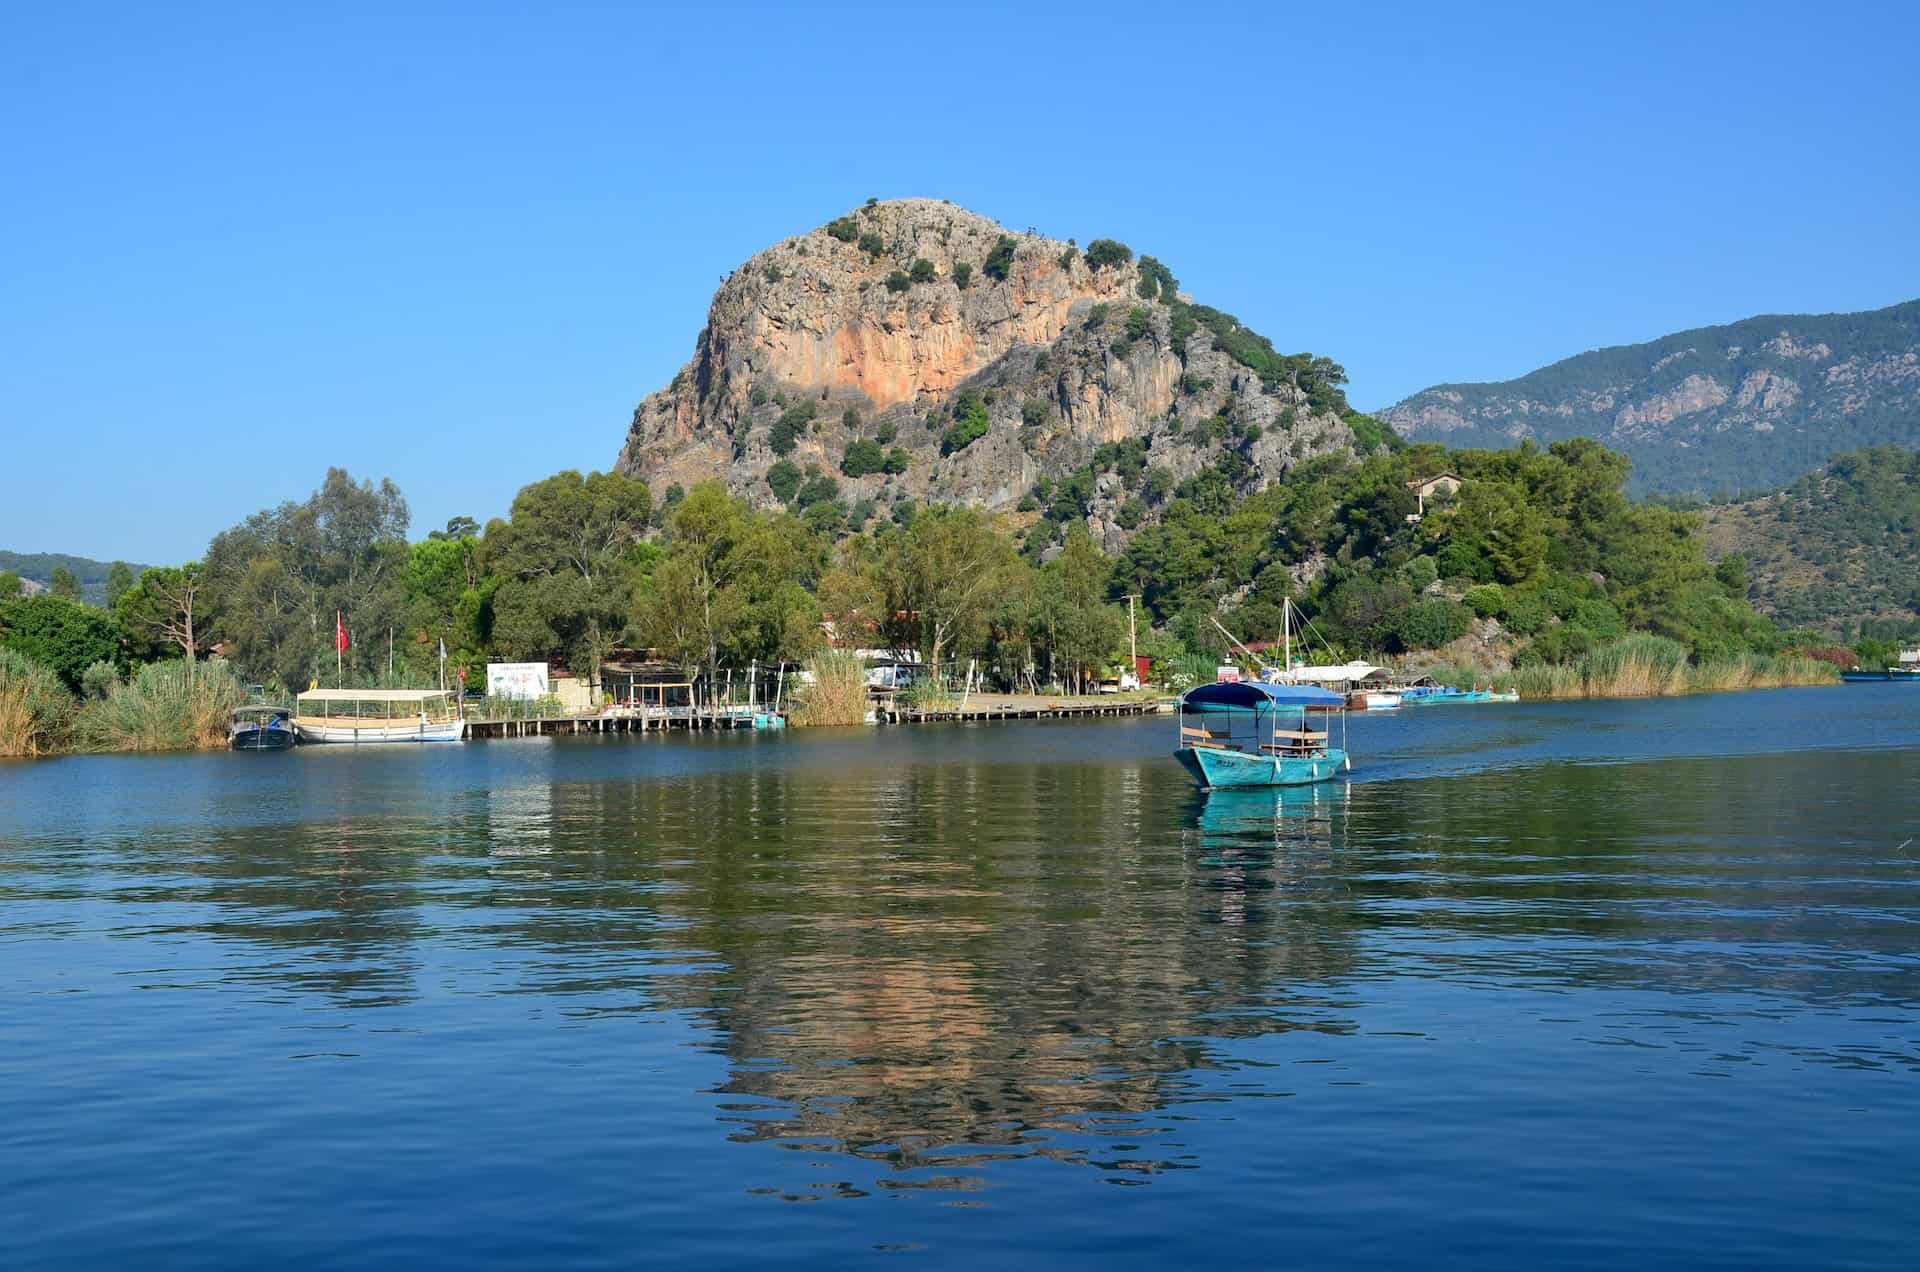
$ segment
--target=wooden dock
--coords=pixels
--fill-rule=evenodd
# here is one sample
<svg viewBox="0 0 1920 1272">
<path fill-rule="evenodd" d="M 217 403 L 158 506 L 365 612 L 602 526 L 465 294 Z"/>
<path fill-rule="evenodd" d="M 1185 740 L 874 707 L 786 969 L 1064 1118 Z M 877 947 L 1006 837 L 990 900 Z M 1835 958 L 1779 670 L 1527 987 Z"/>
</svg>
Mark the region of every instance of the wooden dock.
<svg viewBox="0 0 1920 1272">
<path fill-rule="evenodd" d="M 718 729 L 754 729 L 754 714 L 742 711 L 686 711 L 660 714 L 621 713 L 604 715 L 468 721 L 468 738 L 473 739 L 491 739 L 609 733 L 635 733 L 674 729 L 695 730 Z"/>
<path fill-rule="evenodd" d="M 1004 720 L 1144 716 L 1172 710 L 1172 700 L 1105 703 L 1040 703 L 1015 707 L 993 706 L 962 709 L 930 710 L 884 707 L 875 710 L 879 723 L 983 722 Z"/>
<path fill-rule="evenodd" d="M 754 729 L 754 715 L 748 712 L 719 710 L 494 720 L 468 720 L 468 738 L 477 740 L 591 734 L 655 732 L 662 730 Z M 1028 705 L 972 707 L 965 709 L 919 710 L 881 706 L 874 711 L 878 724 L 994 722 L 1012 720 L 1146 716 L 1172 710 L 1171 700 L 1112 703 L 1037 703 Z"/>
</svg>

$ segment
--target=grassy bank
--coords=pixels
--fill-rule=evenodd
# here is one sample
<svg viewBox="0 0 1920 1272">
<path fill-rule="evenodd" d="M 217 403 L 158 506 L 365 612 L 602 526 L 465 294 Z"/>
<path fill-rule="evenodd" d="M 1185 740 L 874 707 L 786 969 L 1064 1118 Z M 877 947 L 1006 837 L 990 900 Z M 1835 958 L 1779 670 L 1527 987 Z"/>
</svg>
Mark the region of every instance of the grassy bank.
<svg viewBox="0 0 1920 1272">
<path fill-rule="evenodd" d="M 244 691 L 224 660 L 214 659 L 190 665 L 182 660 L 145 665 L 128 680 L 110 685 L 103 697 L 86 705 L 76 717 L 73 732 L 76 749 L 96 752 L 216 749 L 226 746 L 228 713 L 245 699 Z"/>
<path fill-rule="evenodd" d="M 149 664 L 125 682 L 89 667 L 86 683 L 88 698 L 83 705 L 50 670 L 14 651 L 0 649 L 0 757 L 32 757 L 73 751 L 110 752 L 217 749 L 226 745 L 228 713 L 245 699 L 244 691 L 225 662 L 215 658 L 189 666 L 180 661 Z"/>
<path fill-rule="evenodd" d="M 1834 684 L 1839 673 L 1828 663 L 1806 657 L 1745 654 L 1697 663 L 1689 662 L 1685 648 L 1674 640 L 1638 634 L 1615 641 L 1569 663 L 1528 665 L 1500 673 L 1472 667 L 1450 666 L 1432 672 L 1439 682 L 1463 688 L 1473 684 L 1518 692 L 1525 699 L 1627 698 L 1752 689 Z"/>
<path fill-rule="evenodd" d="M 77 704 L 73 696 L 51 671 L 16 651 L 0 648 L 0 757 L 23 758 L 55 753 L 66 745 Z"/>
</svg>

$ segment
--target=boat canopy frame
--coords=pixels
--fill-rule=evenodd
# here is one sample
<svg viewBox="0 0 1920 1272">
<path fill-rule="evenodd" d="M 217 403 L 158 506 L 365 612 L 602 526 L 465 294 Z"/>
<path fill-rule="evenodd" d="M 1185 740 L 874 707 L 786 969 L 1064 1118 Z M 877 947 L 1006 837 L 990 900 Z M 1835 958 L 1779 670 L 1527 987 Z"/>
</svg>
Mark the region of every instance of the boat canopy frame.
<svg viewBox="0 0 1920 1272">
<path fill-rule="evenodd" d="M 1255 681 L 1206 684 L 1184 692 L 1176 704 L 1180 746 L 1224 747 L 1253 754 L 1300 755 L 1324 751 L 1330 741 L 1329 731 L 1306 728 L 1305 716 L 1309 708 L 1340 711 L 1342 749 L 1346 746 L 1346 701 L 1343 695 L 1313 686 Z M 1197 714 L 1200 720 L 1226 715 L 1226 732 L 1188 725 L 1188 708 L 1205 708 Z M 1233 728 L 1236 721 L 1248 721 L 1252 729 L 1241 731 Z M 1299 728 L 1282 730 L 1282 720 L 1299 724 Z"/>
<path fill-rule="evenodd" d="M 453 691 L 437 689 L 313 689 L 297 694 L 296 711 L 298 718 L 319 721 L 342 720 L 374 726 L 388 721 L 407 720 L 423 715 L 431 723 L 443 723 L 459 718 Z M 395 707 L 407 710 L 405 716 L 397 714 Z"/>
</svg>

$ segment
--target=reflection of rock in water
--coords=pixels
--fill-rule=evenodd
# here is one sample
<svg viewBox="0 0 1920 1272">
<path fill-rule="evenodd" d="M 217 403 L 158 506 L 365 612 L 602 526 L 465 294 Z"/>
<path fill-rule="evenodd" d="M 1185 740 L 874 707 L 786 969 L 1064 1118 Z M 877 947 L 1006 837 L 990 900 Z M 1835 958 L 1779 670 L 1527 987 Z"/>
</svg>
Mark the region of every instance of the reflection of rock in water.
<svg viewBox="0 0 1920 1272">
<path fill-rule="evenodd" d="M 1139 1174 L 1191 1164 L 1141 1152 L 1169 1105 L 1200 1097 L 1202 1071 L 1222 1066 L 1207 1039 L 1350 1027 L 1317 986 L 1352 966 L 1346 922 L 1283 916 L 1243 899 L 1293 884 L 1300 855 L 1327 856 L 1336 825 L 1331 791 L 1307 812 L 1288 802 L 1286 824 L 1301 854 L 1280 852 L 1273 791 L 1240 809 L 1185 854 L 1178 849 L 1191 810 L 1170 797 L 1174 783 L 1143 784 L 1137 767 L 1047 768 L 961 766 L 848 780 L 801 797 L 784 782 L 778 799 L 752 787 L 721 797 L 803 832 L 769 843 L 724 815 L 706 819 L 698 842 L 688 845 L 691 891 L 662 900 L 688 924 L 675 938 L 719 955 L 728 969 L 710 980 L 680 984 L 678 1001 L 711 1014 L 734 1061 L 728 1111 L 739 1139 L 796 1139 L 914 1168 L 954 1163 L 954 1153 L 1005 1149 Z M 711 801 L 713 788 L 684 796 Z"/>
</svg>

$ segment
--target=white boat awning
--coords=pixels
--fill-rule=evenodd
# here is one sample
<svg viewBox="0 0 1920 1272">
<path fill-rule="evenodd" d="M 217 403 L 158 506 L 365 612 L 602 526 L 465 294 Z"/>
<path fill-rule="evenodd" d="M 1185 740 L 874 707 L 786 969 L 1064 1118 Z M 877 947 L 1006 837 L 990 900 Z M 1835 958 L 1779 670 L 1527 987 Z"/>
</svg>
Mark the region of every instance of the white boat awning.
<svg viewBox="0 0 1920 1272">
<path fill-rule="evenodd" d="M 450 697 L 450 691 L 434 689 L 316 689 L 299 693 L 296 698 L 301 702 L 394 702 L 417 703 Z"/>
<path fill-rule="evenodd" d="M 1340 665 L 1296 666 L 1282 673 L 1282 679 L 1289 682 L 1331 685 L 1350 685 L 1362 683 L 1371 678 L 1377 678 L 1383 681 L 1390 678 L 1386 669 L 1360 661 Z"/>
</svg>

